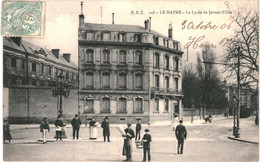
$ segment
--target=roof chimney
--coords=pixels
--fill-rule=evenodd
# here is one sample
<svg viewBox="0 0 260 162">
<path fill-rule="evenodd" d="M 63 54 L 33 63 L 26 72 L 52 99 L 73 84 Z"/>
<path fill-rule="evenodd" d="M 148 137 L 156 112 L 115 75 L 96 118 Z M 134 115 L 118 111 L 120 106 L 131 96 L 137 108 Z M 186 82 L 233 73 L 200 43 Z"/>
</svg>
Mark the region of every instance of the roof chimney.
<svg viewBox="0 0 260 162">
<path fill-rule="evenodd" d="M 151 32 L 151 17 L 149 17 L 149 26 L 148 29 L 149 27 L 149 32 Z"/>
<path fill-rule="evenodd" d="M 69 53 L 65 53 L 64 52 L 63 57 L 68 63 L 70 63 L 71 54 Z"/>
<path fill-rule="evenodd" d="M 149 21 L 148 19 L 144 21 L 145 29 L 146 31 L 148 29 L 148 25 Z"/>
<path fill-rule="evenodd" d="M 169 24 L 168 35 L 168 37 L 172 39 L 172 24 L 173 23 Z"/>
<path fill-rule="evenodd" d="M 22 42 L 22 38 L 20 37 L 10 37 L 13 42 L 19 46 L 20 46 Z"/>
<path fill-rule="evenodd" d="M 112 13 L 112 24 L 114 24 L 114 13 Z"/>
<path fill-rule="evenodd" d="M 83 8 L 83 2 L 81 2 L 81 14 L 79 16 L 79 26 L 83 26 L 84 22 Z"/>
<path fill-rule="evenodd" d="M 59 55 L 60 49 L 52 49 L 52 52 L 57 59 L 59 59 Z"/>
</svg>

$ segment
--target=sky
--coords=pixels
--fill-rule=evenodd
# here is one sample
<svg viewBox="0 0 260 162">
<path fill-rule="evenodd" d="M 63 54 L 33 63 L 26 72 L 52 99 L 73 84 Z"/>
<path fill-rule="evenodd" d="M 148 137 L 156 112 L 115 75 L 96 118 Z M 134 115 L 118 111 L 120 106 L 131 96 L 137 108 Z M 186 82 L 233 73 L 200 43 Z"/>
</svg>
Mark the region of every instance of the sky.
<svg viewBox="0 0 260 162">
<path fill-rule="evenodd" d="M 225 52 L 224 48 L 219 45 L 222 39 L 232 36 L 235 25 L 232 21 L 231 16 L 240 8 L 246 6 L 250 8 L 258 10 L 258 2 L 255 0 L 237 1 L 233 0 L 227 1 L 177 1 L 163 0 L 159 1 L 151 0 L 144 0 L 140 1 L 132 0 L 119 1 L 107 0 L 89 0 L 87 1 L 83 1 L 83 13 L 85 17 L 85 23 L 93 23 L 112 24 L 112 13 L 115 13 L 115 24 L 124 24 L 144 26 L 144 21 L 150 17 L 152 18 L 151 28 L 156 31 L 166 36 L 168 35 L 168 28 L 170 23 L 172 23 L 173 29 L 173 39 L 180 42 L 184 53 L 183 60 L 187 59 L 187 49 L 184 48 L 187 43 L 191 42 L 192 38 L 201 39 L 198 43 L 198 45 L 205 44 L 206 41 L 215 46 L 214 50 L 219 59 Z M 77 65 L 78 53 L 78 33 L 79 15 L 81 12 L 80 1 L 74 0 L 76 1 L 46 1 L 46 14 L 45 35 L 45 39 L 25 39 L 47 48 L 48 49 L 59 48 L 62 53 L 72 53 L 72 59 Z M 196 58 L 196 53 L 201 53 L 202 48 L 193 48 L 193 43 L 188 50 L 188 62 L 195 62 Z M 204 27 L 210 22 L 213 28 L 215 24 L 215 29 L 187 29 L 201 25 L 198 27 Z M 182 13 L 180 14 L 159 14 L 165 11 L 177 11 Z M 132 14 L 132 10 L 134 13 L 143 11 L 143 14 Z M 186 20 L 186 24 L 182 25 L 185 20 Z M 155 12 L 155 14 L 150 13 Z"/>
</svg>

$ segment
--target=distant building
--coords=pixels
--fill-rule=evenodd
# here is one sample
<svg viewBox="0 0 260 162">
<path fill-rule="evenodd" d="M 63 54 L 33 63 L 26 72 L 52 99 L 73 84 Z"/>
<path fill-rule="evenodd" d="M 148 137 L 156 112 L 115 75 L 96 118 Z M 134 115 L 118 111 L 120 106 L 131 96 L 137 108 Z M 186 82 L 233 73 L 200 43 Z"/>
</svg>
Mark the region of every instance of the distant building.
<svg viewBox="0 0 260 162">
<path fill-rule="evenodd" d="M 135 122 L 136 118 L 141 118 L 144 123 L 158 121 L 162 120 L 169 121 L 173 119 L 175 113 L 181 114 L 182 96 L 182 78 L 181 74 L 182 66 L 182 52 L 178 41 L 172 39 L 172 27 L 170 23 L 167 37 L 151 29 L 151 18 L 144 21 L 144 27 L 136 25 L 122 25 L 114 24 L 114 18 L 111 24 L 101 24 L 85 23 L 83 13 L 79 17 L 78 39 L 79 75 L 80 82 L 79 87 L 79 102 L 81 117 L 90 117 L 94 116 L 100 120 L 106 116 L 110 116 L 110 121 L 117 123 L 124 122 Z"/>
<path fill-rule="evenodd" d="M 71 56 L 69 53 L 61 55 L 59 49 L 55 49 L 49 50 L 24 40 L 19 37 L 3 37 L 3 76 L 4 80 L 3 101 L 4 105 L 3 112 L 3 117 L 9 119 L 11 123 L 19 123 L 37 121 L 41 120 L 45 116 L 52 120 L 56 119 L 57 113 L 57 109 L 59 106 L 56 98 L 52 96 L 52 88 L 49 84 L 57 80 L 57 76 L 62 72 L 64 76 L 64 79 L 72 84 L 70 97 L 64 102 L 64 116 L 72 116 L 77 113 L 78 107 L 77 93 L 78 83 L 78 69 L 76 64 L 71 61 Z M 71 98 L 75 98 L 74 100 L 70 100 Z M 71 110 L 69 112 L 65 109 Z"/>
</svg>

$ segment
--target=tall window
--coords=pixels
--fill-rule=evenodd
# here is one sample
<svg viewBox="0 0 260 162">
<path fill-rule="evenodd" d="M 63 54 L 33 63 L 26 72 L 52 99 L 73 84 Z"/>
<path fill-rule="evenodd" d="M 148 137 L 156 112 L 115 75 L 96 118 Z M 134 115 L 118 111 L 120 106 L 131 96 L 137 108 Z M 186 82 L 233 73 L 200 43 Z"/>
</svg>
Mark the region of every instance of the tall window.
<svg viewBox="0 0 260 162">
<path fill-rule="evenodd" d="M 158 88 L 159 88 L 159 75 L 155 75 L 155 87 Z"/>
<path fill-rule="evenodd" d="M 142 35 L 143 34 L 137 34 L 136 37 L 137 42 L 140 43 L 141 43 Z"/>
<path fill-rule="evenodd" d="M 142 89 L 142 74 L 136 74 L 135 77 L 135 88 L 140 89 Z"/>
<path fill-rule="evenodd" d="M 178 78 L 175 78 L 175 89 L 178 90 Z"/>
<path fill-rule="evenodd" d="M 118 36 L 118 40 L 121 42 L 126 42 L 127 41 L 126 34 L 124 33 L 119 33 Z"/>
<path fill-rule="evenodd" d="M 120 64 L 126 64 L 126 52 L 124 51 L 120 51 L 119 54 L 119 58 Z"/>
<path fill-rule="evenodd" d="M 103 98 L 102 103 L 102 105 L 101 112 L 106 113 L 110 112 L 110 98 Z"/>
<path fill-rule="evenodd" d="M 165 58 L 165 69 L 168 70 L 169 68 L 169 56 L 166 55 Z"/>
<path fill-rule="evenodd" d="M 54 77 L 57 78 L 58 74 L 58 68 L 55 67 L 54 70 Z"/>
<path fill-rule="evenodd" d="M 110 88 L 110 74 L 108 73 L 104 73 L 102 76 L 102 87 L 105 88 Z"/>
<path fill-rule="evenodd" d="M 94 112 L 94 100 L 92 99 L 87 99 L 86 98 L 85 103 L 84 113 L 89 113 Z"/>
<path fill-rule="evenodd" d="M 167 99 L 165 99 L 165 106 L 164 111 L 167 112 L 169 111 L 169 100 Z"/>
<path fill-rule="evenodd" d="M 166 41 L 167 40 L 163 39 L 163 46 L 166 46 Z"/>
<path fill-rule="evenodd" d="M 120 73 L 119 76 L 119 88 L 124 89 L 126 88 L 126 82 L 127 84 L 126 78 L 126 74 L 122 73 Z"/>
<path fill-rule="evenodd" d="M 86 51 L 85 62 L 89 64 L 93 63 L 93 59 L 94 51 L 92 50 L 88 50 Z"/>
<path fill-rule="evenodd" d="M 142 52 L 137 51 L 135 54 L 135 64 L 142 65 Z"/>
<path fill-rule="evenodd" d="M 169 77 L 167 75 L 165 78 L 165 88 L 169 88 Z"/>
<path fill-rule="evenodd" d="M 103 32 L 101 36 L 102 37 L 102 41 L 109 41 L 110 39 L 110 33 L 108 32 Z"/>
<path fill-rule="evenodd" d="M 65 75 L 66 76 L 66 80 L 69 80 L 69 73 L 67 71 Z"/>
<path fill-rule="evenodd" d="M 106 50 L 104 50 L 103 53 L 103 63 L 105 64 L 109 64 L 110 62 L 110 51 Z"/>
<path fill-rule="evenodd" d="M 118 113 L 126 113 L 126 98 L 119 98 L 119 102 Z"/>
<path fill-rule="evenodd" d="M 44 73 L 44 64 L 41 64 L 41 75 L 45 74 Z"/>
<path fill-rule="evenodd" d="M 175 70 L 178 71 L 179 69 L 179 59 L 177 58 L 175 58 Z"/>
<path fill-rule="evenodd" d="M 90 32 L 88 34 L 87 32 L 86 39 L 89 40 L 93 40 L 94 36 L 94 33 Z"/>
<path fill-rule="evenodd" d="M 24 71 L 25 67 L 25 60 L 23 59 L 21 59 L 21 69 L 23 69 Z"/>
<path fill-rule="evenodd" d="M 32 62 L 32 71 L 35 72 L 36 72 L 36 63 L 34 62 Z"/>
<path fill-rule="evenodd" d="M 51 77 L 52 73 L 52 67 L 50 66 L 47 67 L 49 68 L 48 71 L 49 69 L 48 73 Z"/>
<path fill-rule="evenodd" d="M 17 65 L 16 61 L 16 58 L 15 57 L 11 57 L 11 67 L 16 68 L 16 63 Z"/>
<path fill-rule="evenodd" d="M 135 111 L 133 112 L 142 112 L 143 108 L 141 107 L 143 107 L 142 98 L 136 98 L 135 101 Z"/>
<path fill-rule="evenodd" d="M 155 55 L 155 67 L 158 68 L 159 68 L 159 54 L 157 52 Z"/>
<path fill-rule="evenodd" d="M 86 77 L 85 82 L 86 88 L 93 88 L 93 84 L 94 80 L 93 81 L 94 77 L 93 79 L 93 73 L 86 73 Z"/>
<path fill-rule="evenodd" d="M 154 108 L 154 112 L 159 112 L 159 99 L 157 97 L 155 100 Z"/>
<path fill-rule="evenodd" d="M 154 37 L 154 43 L 155 45 L 159 45 L 159 38 L 158 37 Z"/>
</svg>

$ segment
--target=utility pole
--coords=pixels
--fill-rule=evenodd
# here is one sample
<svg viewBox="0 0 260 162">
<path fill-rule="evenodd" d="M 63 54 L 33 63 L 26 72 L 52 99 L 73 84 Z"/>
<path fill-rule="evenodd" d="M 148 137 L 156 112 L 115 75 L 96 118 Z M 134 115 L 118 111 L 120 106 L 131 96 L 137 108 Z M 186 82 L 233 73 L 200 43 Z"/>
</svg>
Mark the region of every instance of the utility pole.
<svg viewBox="0 0 260 162">
<path fill-rule="evenodd" d="M 239 138 L 240 136 L 239 131 L 239 127 L 240 111 L 240 46 L 238 46 L 238 64 L 237 79 L 237 83 L 238 81 L 237 88 L 237 127 L 236 131 L 235 138 Z"/>
</svg>

